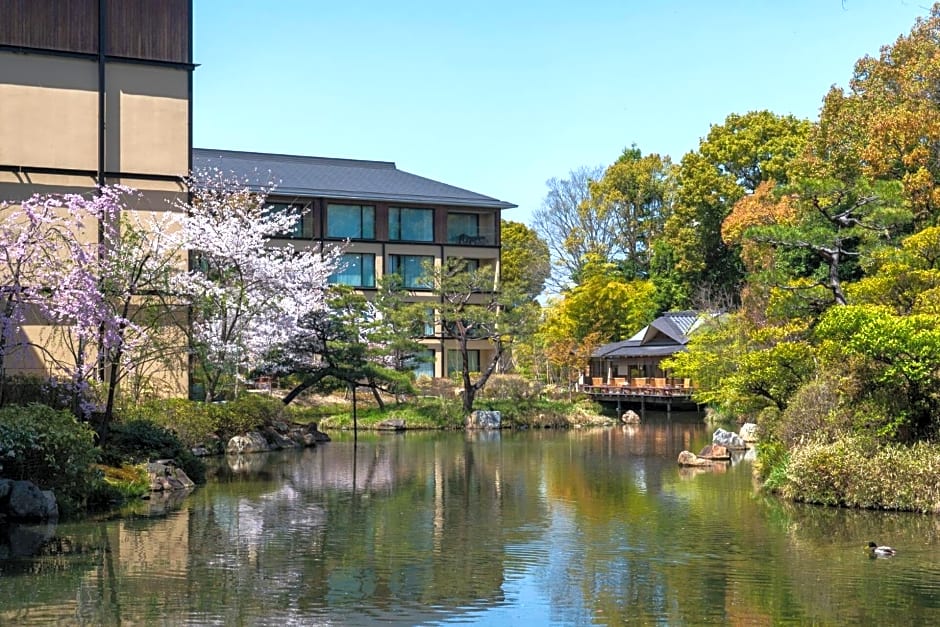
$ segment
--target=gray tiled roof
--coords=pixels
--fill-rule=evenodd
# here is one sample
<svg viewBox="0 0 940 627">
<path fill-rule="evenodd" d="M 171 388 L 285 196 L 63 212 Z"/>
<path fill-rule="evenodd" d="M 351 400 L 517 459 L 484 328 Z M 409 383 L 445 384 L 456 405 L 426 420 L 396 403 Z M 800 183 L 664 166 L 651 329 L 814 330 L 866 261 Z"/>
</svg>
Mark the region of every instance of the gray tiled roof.
<svg viewBox="0 0 940 627">
<path fill-rule="evenodd" d="M 399 170 L 393 162 L 370 161 L 195 148 L 193 152 L 193 163 L 195 171 L 216 168 L 256 187 L 270 187 L 272 182 L 276 185 L 274 195 L 374 201 L 385 201 L 468 206 L 508 209 L 517 205 Z"/>
<path fill-rule="evenodd" d="M 604 345 L 595 350 L 591 355 L 596 358 L 613 357 L 664 356 L 682 350 L 689 340 L 688 335 L 696 329 L 702 318 L 702 314 L 694 311 L 677 311 L 665 313 L 635 335 L 629 339 Z"/>
</svg>

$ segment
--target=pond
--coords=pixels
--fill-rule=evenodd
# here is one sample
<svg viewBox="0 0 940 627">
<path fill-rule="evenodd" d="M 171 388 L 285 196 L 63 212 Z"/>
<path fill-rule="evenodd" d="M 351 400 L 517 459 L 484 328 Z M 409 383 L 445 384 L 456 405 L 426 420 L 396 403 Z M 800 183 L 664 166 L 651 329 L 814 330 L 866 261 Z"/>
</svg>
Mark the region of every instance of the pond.
<svg viewBox="0 0 940 627">
<path fill-rule="evenodd" d="M 447 432 L 360 435 L 356 446 L 347 434 L 333 434 L 334 441 L 312 449 L 214 461 L 214 480 L 176 504 L 148 503 L 115 519 L 6 530 L 0 549 L 0 624 L 191 624 L 195 625 L 534 624 L 940 624 L 940 516 L 830 509 L 782 502 L 757 491 L 748 457 L 711 471 L 680 469 L 675 460 L 682 448 L 696 452 L 710 440 L 711 428 L 674 412 L 670 417 L 649 415 L 643 425 L 590 430 L 477 433 Z M 870 559 L 862 546 L 870 540 L 893 545 L 899 553 L 891 559 Z"/>
</svg>

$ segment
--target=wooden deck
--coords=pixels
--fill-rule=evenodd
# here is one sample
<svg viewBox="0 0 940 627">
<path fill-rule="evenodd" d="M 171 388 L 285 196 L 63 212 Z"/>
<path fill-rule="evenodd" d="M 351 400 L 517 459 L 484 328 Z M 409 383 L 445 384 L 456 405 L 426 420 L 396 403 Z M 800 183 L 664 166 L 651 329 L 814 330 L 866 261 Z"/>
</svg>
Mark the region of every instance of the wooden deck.
<svg viewBox="0 0 940 627">
<path fill-rule="evenodd" d="M 692 396 L 695 390 L 688 382 L 676 383 L 667 382 L 662 380 L 648 381 L 625 381 L 615 380 L 608 384 L 582 384 L 579 390 L 591 396 L 593 400 L 620 404 L 625 403 L 639 403 L 642 407 L 647 404 L 658 405 L 665 405 L 669 410 L 674 405 L 695 405 Z"/>
</svg>

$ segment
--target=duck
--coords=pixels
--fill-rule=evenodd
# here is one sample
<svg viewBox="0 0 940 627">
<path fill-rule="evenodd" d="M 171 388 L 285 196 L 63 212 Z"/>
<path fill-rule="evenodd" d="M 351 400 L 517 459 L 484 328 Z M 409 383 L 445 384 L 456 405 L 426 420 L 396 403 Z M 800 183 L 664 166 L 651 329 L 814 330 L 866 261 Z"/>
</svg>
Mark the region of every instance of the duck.
<svg viewBox="0 0 940 627">
<path fill-rule="evenodd" d="M 878 545 L 874 542 L 869 542 L 867 546 L 868 550 L 873 557 L 890 557 L 896 555 L 896 550 L 889 546 Z"/>
</svg>

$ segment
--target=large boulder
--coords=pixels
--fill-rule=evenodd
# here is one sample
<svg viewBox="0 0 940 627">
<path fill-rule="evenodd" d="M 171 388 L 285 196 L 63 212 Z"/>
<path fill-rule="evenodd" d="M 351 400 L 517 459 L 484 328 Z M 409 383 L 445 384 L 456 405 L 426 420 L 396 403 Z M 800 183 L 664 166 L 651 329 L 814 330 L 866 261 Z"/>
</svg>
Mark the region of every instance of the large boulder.
<svg viewBox="0 0 940 627">
<path fill-rule="evenodd" d="M 290 448 L 295 448 L 301 445 L 294 441 L 289 435 L 289 429 L 285 424 L 281 430 L 277 425 L 273 425 L 264 428 L 263 435 L 272 449 L 278 450 Z"/>
<path fill-rule="evenodd" d="M 495 411 L 478 410 L 471 413 L 466 422 L 466 429 L 477 429 L 492 430 L 501 428 L 501 412 Z"/>
<path fill-rule="evenodd" d="M 726 447 L 715 444 L 709 444 L 702 449 L 698 455 L 699 458 L 701 458 L 718 461 L 731 461 L 731 453 Z"/>
<path fill-rule="evenodd" d="M 742 450 L 746 448 L 746 445 L 743 439 L 736 433 L 727 431 L 719 427 L 713 434 L 713 444 L 717 444 L 732 450 Z"/>
<path fill-rule="evenodd" d="M 14 481 L 9 486 L 9 490 L 5 508 L 7 516 L 10 520 L 35 521 L 54 520 L 58 518 L 59 512 L 54 494 L 50 491 L 43 491 L 30 481 Z"/>
<path fill-rule="evenodd" d="M 678 463 L 680 466 L 699 467 L 711 466 L 714 463 L 710 460 L 700 458 L 686 449 L 680 452 L 678 459 Z"/>
<path fill-rule="evenodd" d="M 745 443 L 754 443 L 758 441 L 759 437 L 759 428 L 757 424 L 753 423 L 744 423 L 740 428 L 739 434 Z"/>
<path fill-rule="evenodd" d="M 270 451 L 272 448 L 264 436 L 258 432 L 250 432 L 243 435 L 233 436 L 229 441 L 226 447 L 226 453 L 231 454 L 244 454 Z"/>
<path fill-rule="evenodd" d="M 627 410 L 620 418 L 622 424 L 638 424 L 641 422 L 641 418 L 639 414 L 632 410 Z"/>
<path fill-rule="evenodd" d="M 148 463 L 147 470 L 150 481 L 151 492 L 169 492 L 183 490 L 191 490 L 195 487 L 195 483 L 190 479 L 182 469 L 178 467 L 170 460 L 159 460 L 154 462 Z"/>
</svg>

